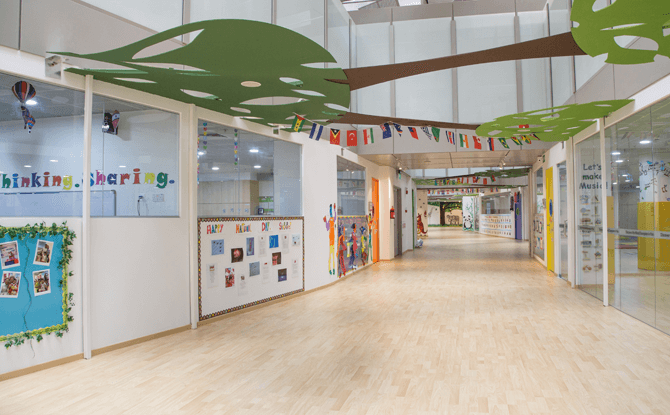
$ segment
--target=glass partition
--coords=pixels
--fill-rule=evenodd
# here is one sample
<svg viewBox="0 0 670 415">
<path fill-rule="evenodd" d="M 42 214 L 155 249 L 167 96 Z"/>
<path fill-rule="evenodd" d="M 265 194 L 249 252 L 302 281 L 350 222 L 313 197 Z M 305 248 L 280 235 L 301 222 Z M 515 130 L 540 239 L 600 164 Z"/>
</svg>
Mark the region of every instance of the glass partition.
<svg viewBox="0 0 670 415">
<path fill-rule="evenodd" d="M 571 96 L 573 92 L 572 81 L 574 74 L 574 69 L 571 61 L 572 57 L 553 57 L 551 60 L 551 74 L 553 97 L 553 106 L 559 106 L 564 104 Z M 569 0 L 554 0 L 549 7 L 549 31 L 552 36 L 570 31 L 571 26 L 570 17 L 570 7 Z"/>
<path fill-rule="evenodd" d="M 453 121 L 452 80 L 452 70 L 442 70 L 434 72 L 400 79 L 396 80 L 396 116 L 405 118 L 422 119 L 441 121 Z M 437 18 L 394 22 L 395 62 L 399 63 L 437 58 L 451 55 L 451 18 Z"/>
<path fill-rule="evenodd" d="M 521 68 L 523 92 L 523 111 L 529 111 L 547 108 L 551 107 L 550 59 L 546 58 L 543 59 L 529 59 L 521 60 Z M 541 11 L 527 12 L 518 12 L 520 32 L 520 41 L 524 42 L 549 36 L 548 17 L 546 10 Z"/>
<path fill-rule="evenodd" d="M 141 1 L 129 0 L 81 0 L 101 9 L 128 20 L 156 31 L 161 32 L 174 27 L 181 26 L 183 17 L 183 0 L 145 0 Z"/>
<path fill-rule="evenodd" d="M 91 216 L 113 217 L 111 216 L 172 217 L 179 215 L 179 115 L 141 105 L 100 96 L 94 95 L 93 104 L 90 184 L 91 182 Z"/>
<path fill-rule="evenodd" d="M 631 116 L 608 129 L 607 167 L 612 178 L 610 187 L 611 195 L 608 199 L 608 210 L 612 218 L 608 222 L 609 248 L 609 268 L 610 300 L 613 306 L 630 315 L 665 332 L 670 334 L 670 171 L 666 163 L 670 158 L 670 100 L 666 100 Z"/>
<path fill-rule="evenodd" d="M 594 57 L 586 56 L 575 56 L 575 82 L 577 91 L 582 86 L 604 66 L 607 54 Z M 607 0 L 596 0 L 592 7 L 595 12 L 609 5 Z"/>
<path fill-rule="evenodd" d="M 190 22 L 194 22 L 215 19 L 239 19 L 259 21 L 267 23 L 271 23 L 272 19 L 272 0 L 190 0 Z"/>
<path fill-rule="evenodd" d="M 350 38 L 349 25 L 350 19 L 349 15 L 344 8 L 339 0 L 328 0 L 328 50 L 336 60 L 338 64 L 329 64 L 329 67 L 339 67 L 345 69 L 350 68 L 350 44 L 349 46 Z"/>
<path fill-rule="evenodd" d="M 198 160 L 199 164 L 198 217 L 239 216 L 262 215 L 275 216 L 298 216 L 302 214 L 301 205 L 301 149 L 299 145 L 222 125 L 209 122 L 199 121 L 199 137 Z"/>
<path fill-rule="evenodd" d="M 356 25 L 357 67 L 361 67 L 390 64 L 390 23 L 373 23 L 371 24 Z M 383 116 L 391 116 L 391 105 L 390 101 L 391 91 L 389 82 L 385 82 L 380 84 L 356 90 L 357 99 L 358 113 Z"/>
<path fill-rule="evenodd" d="M 52 85 L 0 73 L 0 104 L 0 184 L 0 217 L 82 216 L 83 196 L 81 185 L 83 161 L 82 154 L 84 127 L 84 93 Z M 31 84 L 36 94 L 32 99 L 27 100 L 24 107 L 29 112 L 23 116 L 21 103 L 11 92 L 12 86 L 21 81 L 28 83 L 22 88 L 29 91 Z"/>
<path fill-rule="evenodd" d="M 366 196 L 366 173 L 365 168 L 359 165 L 342 158 L 338 156 L 337 187 L 338 194 L 337 203 L 337 214 L 342 216 L 367 215 L 365 204 Z"/>
<path fill-rule="evenodd" d="M 465 123 L 482 121 L 517 112 L 516 87 L 516 62 L 504 62 L 475 65 L 457 69 L 458 81 L 459 122 Z M 456 17 L 457 47 L 458 54 L 483 50 L 515 43 L 514 34 L 514 13 L 495 14 Z M 475 98 L 486 96 L 485 100 Z"/>
<path fill-rule="evenodd" d="M 602 187 L 601 183 L 603 171 L 600 155 L 600 144 L 599 133 L 575 145 L 576 191 L 575 199 L 576 227 L 576 244 L 577 274 L 576 282 L 578 287 L 588 293 L 602 300 L 603 296 L 602 280 L 603 276 L 603 231 L 602 217 L 603 207 L 601 191 Z"/>
<path fill-rule="evenodd" d="M 535 211 L 535 216 L 533 222 L 533 231 L 534 235 L 533 242 L 533 251 L 536 256 L 544 260 L 544 246 L 545 242 L 544 235 L 545 213 L 546 201 L 544 194 L 544 181 L 543 168 L 539 168 L 535 173 L 536 177 L 535 182 L 536 189 L 535 194 L 535 202 L 536 206 Z"/>
<path fill-rule="evenodd" d="M 324 1 L 300 0 L 276 0 L 276 9 L 277 24 L 301 34 L 324 47 Z"/>
</svg>

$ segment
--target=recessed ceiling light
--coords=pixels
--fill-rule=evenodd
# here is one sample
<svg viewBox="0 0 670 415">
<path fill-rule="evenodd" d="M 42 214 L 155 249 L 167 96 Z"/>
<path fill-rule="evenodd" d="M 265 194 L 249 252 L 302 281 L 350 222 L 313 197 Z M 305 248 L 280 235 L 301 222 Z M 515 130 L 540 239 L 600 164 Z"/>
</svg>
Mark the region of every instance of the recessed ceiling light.
<svg viewBox="0 0 670 415">
<path fill-rule="evenodd" d="M 256 169 L 260 169 L 262 167 L 259 165 L 254 165 L 255 170 Z"/>
<path fill-rule="evenodd" d="M 51 162 L 58 162 L 58 160 L 53 159 L 51 160 L 49 161 Z"/>
<path fill-rule="evenodd" d="M 32 99 L 31 99 L 27 101 L 26 100 L 26 105 L 33 106 L 37 104 L 37 101 L 36 101 Z"/>
<path fill-rule="evenodd" d="M 260 151 L 257 149 L 250 149 L 249 152 L 252 153 L 257 153 Z"/>
<path fill-rule="evenodd" d="M 29 165 L 24 165 L 25 168 L 30 168 L 33 166 Z"/>
<path fill-rule="evenodd" d="M 622 154 L 618 151 L 615 151 L 610 154 L 614 155 L 618 155 Z"/>
<path fill-rule="evenodd" d="M 124 165 L 120 165 L 119 168 L 126 168 L 126 166 Z"/>
<path fill-rule="evenodd" d="M 635 187 L 638 189 L 641 187 L 639 185 Z"/>
<path fill-rule="evenodd" d="M 645 145 L 643 144 L 648 144 L 652 142 L 649 140 L 643 140 L 638 143 Z"/>
<path fill-rule="evenodd" d="M 215 166 L 210 169 L 214 170 L 219 170 L 219 167 Z"/>
<path fill-rule="evenodd" d="M 621 163 L 625 161 L 620 159 L 615 161 L 618 163 Z"/>
<path fill-rule="evenodd" d="M 204 155 L 205 154 L 204 151 L 198 151 L 198 153 L 196 154 L 200 155 Z"/>
<path fill-rule="evenodd" d="M 241 83 L 242 86 L 249 87 L 259 87 L 262 85 L 258 82 L 254 81 L 245 81 Z"/>
<path fill-rule="evenodd" d="M 625 180 L 626 183 L 627 181 L 627 183 L 632 181 L 630 180 Z"/>
</svg>

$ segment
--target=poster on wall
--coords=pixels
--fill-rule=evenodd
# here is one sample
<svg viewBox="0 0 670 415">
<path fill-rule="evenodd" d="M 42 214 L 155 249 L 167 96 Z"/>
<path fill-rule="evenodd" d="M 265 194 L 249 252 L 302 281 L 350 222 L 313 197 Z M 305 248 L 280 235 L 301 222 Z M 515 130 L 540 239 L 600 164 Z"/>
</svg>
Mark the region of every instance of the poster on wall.
<svg viewBox="0 0 670 415">
<path fill-rule="evenodd" d="M 248 217 L 243 218 L 227 217 L 225 218 L 200 218 L 198 222 L 199 273 L 198 286 L 199 316 L 201 321 L 299 292 L 304 291 L 304 220 L 300 217 L 276 217 L 270 218 Z M 222 255 L 224 248 L 225 239 L 226 255 Z"/>
<path fill-rule="evenodd" d="M 2 279 L 0 283 L 0 298 L 18 298 L 19 289 L 20 289 L 21 276 L 20 272 L 7 271 L 3 271 L 2 275 Z"/>
<path fill-rule="evenodd" d="M 462 197 L 463 217 L 463 231 L 474 231 L 475 221 L 475 204 L 476 202 L 475 197 Z"/>
<path fill-rule="evenodd" d="M 49 266 L 51 261 L 51 254 L 53 250 L 53 242 L 49 241 L 42 240 L 38 240 L 36 246 L 36 250 L 35 257 L 33 263 L 34 265 L 38 265 Z"/>
<path fill-rule="evenodd" d="M 20 266 L 20 257 L 18 245 L 17 241 L 8 241 L 10 242 L 0 243 L 0 258 L 2 262 L 2 269 L 5 269 Z"/>
</svg>

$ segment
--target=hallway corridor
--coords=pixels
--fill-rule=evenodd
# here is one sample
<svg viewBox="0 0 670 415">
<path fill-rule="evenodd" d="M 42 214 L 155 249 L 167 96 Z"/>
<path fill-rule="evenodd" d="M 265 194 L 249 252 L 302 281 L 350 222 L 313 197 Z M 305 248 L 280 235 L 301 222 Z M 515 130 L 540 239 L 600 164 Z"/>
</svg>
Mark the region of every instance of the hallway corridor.
<svg viewBox="0 0 670 415">
<path fill-rule="evenodd" d="M 540 264 L 528 257 L 528 243 L 448 229 L 431 228 L 423 247 L 394 260 L 373 265 L 327 288 L 229 318 L 188 331 L 0 383 L 0 415 L 9 414 L 329 414 L 667 414 L 670 407 L 670 337 L 602 303 L 546 272 Z"/>
</svg>

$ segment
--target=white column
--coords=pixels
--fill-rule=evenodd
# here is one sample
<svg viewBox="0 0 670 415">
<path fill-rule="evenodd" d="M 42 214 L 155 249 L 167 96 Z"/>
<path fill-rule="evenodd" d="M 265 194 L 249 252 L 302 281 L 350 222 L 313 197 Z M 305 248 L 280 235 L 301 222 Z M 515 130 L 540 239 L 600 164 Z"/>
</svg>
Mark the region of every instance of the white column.
<svg viewBox="0 0 670 415">
<path fill-rule="evenodd" d="M 607 191 L 607 169 L 605 163 L 607 159 L 606 156 L 605 129 L 605 118 L 601 118 L 599 121 L 600 143 L 600 162 L 602 167 L 601 170 L 601 201 L 602 223 L 602 239 L 603 243 L 602 250 L 603 250 L 602 255 L 603 266 L 602 270 L 603 276 L 603 305 L 608 306 L 608 237 L 608 232 L 607 228 L 608 220 Z"/>
<path fill-rule="evenodd" d="M 197 219 L 198 213 L 197 208 L 198 194 L 197 171 L 197 159 L 198 119 L 195 105 L 190 103 L 187 123 L 189 126 L 187 137 L 188 137 L 188 179 L 189 239 L 190 253 L 189 258 L 190 280 L 190 297 L 191 313 L 190 320 L 192 329 L 196 329 L 199 320 L 198 305 L 198 262 Z"/>
<path fill-rule="evenodd" d="M 91 233 L 90 200 L 91 143 L 92 139 L 92 105 L 93 75 L 86 75 L 85 80 L 85 103 L 84 126 L 83 161 L 83 183 L 82 190 L 83 194 L 82 201 L 83 205 L 82 216 L 82 286 L 83 290 L 82 295 L 82 331 L 84 358 L 89 360 L 92 356 L 91 333 L 90 286 L 91 266 L 90 255 Z"/>
</svg>

